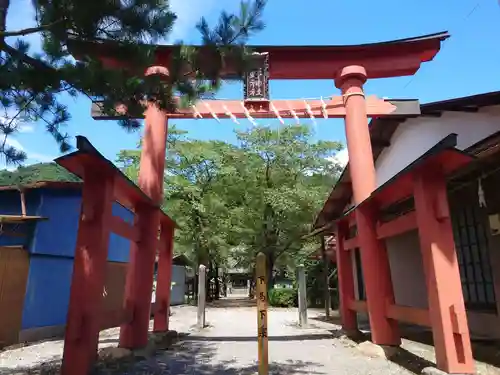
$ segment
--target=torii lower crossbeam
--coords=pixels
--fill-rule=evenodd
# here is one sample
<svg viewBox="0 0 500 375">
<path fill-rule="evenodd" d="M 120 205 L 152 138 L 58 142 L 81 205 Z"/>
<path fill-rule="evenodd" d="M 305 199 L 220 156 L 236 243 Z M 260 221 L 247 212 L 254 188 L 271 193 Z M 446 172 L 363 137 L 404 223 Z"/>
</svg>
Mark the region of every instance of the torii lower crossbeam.
<svg viewBox="0 0 500 375">
<path fill-rule="evenodd" d="M 311 114 L 316 118 L 344 118 L 346 114 L 345 104 L 347 96 L 336 96 L 327 101 L 313 100 L 308 101 L 300 100 L 275 100 L 268 102 L 274 106 L 273 110 L 264 106 L 260 109 L 260 104 L 254 105 L 235 100 L 212 100 L 200 101 L 190 108 L 180 109 L 176 112 L 167 114 L 169 119 L 189 119 L 198 118 L 209 119 L 215 117 L 223 119 L 230 118 L 229 113 L 236 118 L 245 118 L 249 115 L 254 118 L 276 118 L 278 113 L 281 118 L 310 118 Z M 379 117 L 418 116 L 420 112 L 419 100 L 392 100 L 380 99 L 375 96 L 366 96 L 366 112 L 368 117 Z M 143 118 L 143 114 L 128 114 L 125 106 L 118 104 L 115 107 L 116 114 L 110 114 L 103 111 L 102 102 L 93 102 L 91 112 L 92 118 L 96 120 L 106 120 L 119 119 L 124 117 Z M 310 112 L 306 106 L 310 106 Z"/>
</svg>

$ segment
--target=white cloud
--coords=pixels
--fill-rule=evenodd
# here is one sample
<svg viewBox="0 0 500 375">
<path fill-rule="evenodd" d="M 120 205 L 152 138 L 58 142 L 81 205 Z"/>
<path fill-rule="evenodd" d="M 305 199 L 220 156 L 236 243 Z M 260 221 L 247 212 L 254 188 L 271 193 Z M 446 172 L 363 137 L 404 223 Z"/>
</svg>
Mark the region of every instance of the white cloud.
<svg viewBox="0 0 500 375">
<path fill-rule="evenodd" d="M 33 133 L 34 131 L 34 127 L 33 125 L 25 124 L 21 124 L 18 129 L 19 132 L 22 133 Z"/>
<path fill-rule="evenodd" d="M 6 145 L 13 147 L 18 150 L 23 151 L 27 154 L 27 164 L 35 163 L 40 162 L 50 162 L 55 158 L 51 155 L 49 155 L 33 152 L 26 150 L 19 140 L 15 138 L 15 133 L 8 136 L 5 141 Z M 8 112 L 7 115 L 0 118 L 0 123 L 6 124 L 13 121 L 13 127 L 20 133 L 30 133 L 34 132 L 34 127 L 32 124 L 28 124 L 18 120 L 17 118 L 13 120 L 13 115 Z"/>
<path fill-rule="evenodd" d="M 37 162 L 41 162 L 45 163 L 49 162 L 53 162 L 53 161 L 56 157 L 57 156 L 43 154 L 39 153 L 31 152 L 27 152 L 28 156 L 28 159 L 36 163 Z"/>
<path fill-rule="evenodd" d="M 6 140 L 6 145 L 13 147 L 19 150 L 24 151 L 24 148 L 19 141 L 15 139 L 11 136 L 9 136 Z"/>
<path fill-rule="evenodd" d="M 52 162 L 55 156 L 34 152 L 28 150 L 16 139 L 10 136 L 6 140 L 6 145 L 16 148 L 17 150 L 24 151 L 27 155 L 27 159 L 25 163 L 27 165 L 36 163 L 47 162 Z M 4 168 L 6 167 L 5 163 L 1 163 L 0 168 Z M 10 166 L 6 168 L 11 171 L 12 169 Z"/>
<path fill-rule="evenodd" d="M 345 148 L 339 152 L 331 159 L 341 165 L 343 167 L 345 167 L 347 164 L 349 160 L 349 157 L 347 148 Z"/>
</svg>

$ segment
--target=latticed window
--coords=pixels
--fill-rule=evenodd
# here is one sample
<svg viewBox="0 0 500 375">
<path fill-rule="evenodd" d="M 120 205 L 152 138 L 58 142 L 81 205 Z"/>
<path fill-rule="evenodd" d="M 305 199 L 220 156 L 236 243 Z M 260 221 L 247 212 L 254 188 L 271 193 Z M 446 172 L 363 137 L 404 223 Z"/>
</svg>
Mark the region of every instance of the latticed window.
<svg viewBox="0 0 500 375">
<path fill-rule="evenodd" d="M 464 298 L 467 308 L 477 310 L 492 311 L 496 310 L 495 293 L 490 260 L 487 215 L 486 210 L 479 205 L 478 192 L 478 182 L 472 182 L 449 194 L 450 210 L 460 273 Z"/>
</svg>

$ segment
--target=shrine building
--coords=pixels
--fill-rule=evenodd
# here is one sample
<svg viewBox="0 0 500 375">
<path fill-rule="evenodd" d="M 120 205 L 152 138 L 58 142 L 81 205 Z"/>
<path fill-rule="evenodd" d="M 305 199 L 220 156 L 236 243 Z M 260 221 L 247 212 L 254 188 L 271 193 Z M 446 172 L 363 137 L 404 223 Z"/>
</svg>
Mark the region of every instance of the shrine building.
<svg viewBox="0 0 500 375">
<path fill-rule="evenodd" d="M 377 224 L 373 236 L 387 258 L 391 285 L 381 292 L 384 316 L 390 326 L 419 326 L 433 331 L 438 368 L 450 373 L 469 373 L 470 368 L 461 370 L 462 365 L 469 362 L 464 347 L 470 346 L 469 338 L 500 339 L 500 199 L 498 193 L 500 186 L 500 91 L 430 103 L 421 105 L 421 115 L 371 119 L 369 125 L 376 176 L 376 189 L 365 202 L 354 205 L 350 169 L 347 165 L 316 219 L 315 231 L 326 237 L 336 235 L 336 250 L 332 253 L 338 266 L 341 311 L 343 326 L 349 330 L 358 328 L 359 322 L 371 314 L 365 291 L 369 286 L 363 281 L 371 271 L 384 276 L 385 269 L 378 269 L 381 263 L 363 257 L 357 234 L 356 221 L 352 219 L 367 201 L 378 208 L 371 211 Z M 460 276 L 456 290 L 461 291 L 466 310 L 465 324 L 459 324 L 454 305 L 448 305 L 443 296 L 455 293 L 455 280 L 450 276 L 450 269 L 457 266 Z M 426 231 L 438 231 L 448 220 L 451 225 L 453 238 L 443 235 L 430 241 L 425 235 Z M 451 339 L 435 332 L 447 330 L 452 333 Z M 442 295 L 431 293 L 436 284 Z M 438 169 L 445 178 L 441 184 L 439 178 Z M 424 182 L 417 174 L 427 175 Z"/>
</svg>

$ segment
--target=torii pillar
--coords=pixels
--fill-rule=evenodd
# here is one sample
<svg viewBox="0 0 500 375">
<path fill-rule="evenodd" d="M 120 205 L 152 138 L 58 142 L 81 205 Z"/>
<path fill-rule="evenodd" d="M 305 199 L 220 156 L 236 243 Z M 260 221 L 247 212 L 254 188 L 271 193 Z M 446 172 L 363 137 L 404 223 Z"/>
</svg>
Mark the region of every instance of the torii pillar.
<svg viewBox="0 0 500 375">
<path fill-rule="evenodd" d="M 159 247 L 160 211 L 155 207 L 137 207 L 139 220 L 136 224 L 140 233 L 140 241 L 131 244 L 129 270 L 128 268 L 125 290 L 125 310 L 127 314 L 127 321 L 121 327 L 119 343 L 121 347 L 136 349 L 147 346 L 154 272 L 154 265 L 156 253 Z M 145 113 L 145 127 L 142 147 L 138 185 L 159 207 L 162 203 L 163 195 L 163 182 L 165 162 L 168 119 L 166 113 L 151 101 L 147 106 Z"/>
<path fill-rule="evenodd" d="M 396 321 L 389 319 L 386 313 L 386 306 L 388 302 L 394 303 L 394 298 L 388 258 L 384 243 L 377 239 L 376 228 L 376 216 L 374 211 L 370 208 L 362 210 L 357 209 L 355 213 L 360 249 L 367 301 L 372 339 L 375 344 L 392 346 L 393 345 L 400 345 L 401 341 Z M 376 187 L 376 177 L 371 144 L 365 98 L 363 86 L 367 79 L 367 73 L 363 66 L 354 65 L 344 67 L 335 79 L 335 86 L 341 89 L 344 99 L 345 113 L 345 128 L 354 201 L 356 205 L 367 199 Z M 352 263 L 346 261 L 344 268 Z M 351 323 L 349 329 L 354 328 Z M 347 311 L 344 306 L 343 311 Z"/>
</svg>

